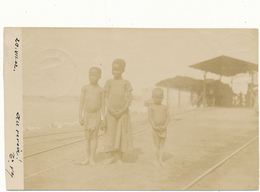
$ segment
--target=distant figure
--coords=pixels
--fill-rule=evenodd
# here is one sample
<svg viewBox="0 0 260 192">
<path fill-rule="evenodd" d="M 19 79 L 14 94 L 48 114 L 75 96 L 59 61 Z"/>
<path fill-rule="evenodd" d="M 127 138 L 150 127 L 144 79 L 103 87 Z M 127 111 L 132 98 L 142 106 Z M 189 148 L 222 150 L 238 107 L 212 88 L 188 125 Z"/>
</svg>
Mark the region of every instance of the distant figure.
<svg viewBox="0 0 260 192">
<path fill-rule="evenodd" d="M 244 101 L 242 92 L 240 90 L 239 96 L 238 94 L 239 105 L 241 108 L 244 104 Z"/>
<path fill-rule="evenodd" d="M 92 67 L 89 71 L 89 78 L 90 84 L 82 87 L 80 102 L 79 109 L 79 121 L 80 125 L 84 126 L 85 135 L 86 141 L 86 150 L 87 152 L 86 159 L 80 163 L 82 164 L 86 164 L 90 163 L 90 166 L 95 166 L 96 162 L 95 164 L 94 157 L 96 152 L 98 141 L 98 133 L 100 125 L 104 126 L 104 120 L 102 123 L 101 118 L 101 113 L 104 114 L 104 104 L 103 89 L 98 85 L 98 81 L 101 77 L 101 69 L 96 67 Z"/>
<path fill-rule="evenodd" d="M 155 150 L 155 159 L 154 164 L 157 166 L 163 166 L 167 165 L 163 162 L 162 158 L 167 131 L 167 126 L 169 122 L 170 118 L 168 107 L 166 105 L 162 105 L 162 101 L 164 96 L 164 91 L 160 88 L 155 88 L 152 93 L 152 97 L 155 103 L 149 106 L 148 114 L 149 120 L 152 126 L 152 133 L 154 142 Z"/>
<path fill-rule="evenodd" d="M 256 86 L 253 90 L 255 93 L 255 98 L 254 96 L 255 99 L 254 104 L 254 108 L 257 114 L 259 113 L 259 108 L 258 104 L 259 106 L 258 99 L 258 87 Z"/>
<path fill-rule="evenodd" d="M 122 163 L 122 159 L 123 153 L 129 151 L 127 150 L 132 149 L 132 128 L 130 118 L 129 106 L 132 100 L 132 95 L 131 93 L 133 89 L 129 81 L 122 78 L 122 74 L 125 70 L 126 65 L 124 60 L 120 59 L 115 59 L 112 64 L 112 73 L 114 78 L 107 81 L 104 88 L 105 94 L 105 101 L 107 108 L 106 122 L 106 126 L 104 140 L 104 151 L 108 153 L 110 157 L 106 162 L 106 164 L 114 163 L 114 162 L 118 161 L 118 163 Z"/>
</svg>

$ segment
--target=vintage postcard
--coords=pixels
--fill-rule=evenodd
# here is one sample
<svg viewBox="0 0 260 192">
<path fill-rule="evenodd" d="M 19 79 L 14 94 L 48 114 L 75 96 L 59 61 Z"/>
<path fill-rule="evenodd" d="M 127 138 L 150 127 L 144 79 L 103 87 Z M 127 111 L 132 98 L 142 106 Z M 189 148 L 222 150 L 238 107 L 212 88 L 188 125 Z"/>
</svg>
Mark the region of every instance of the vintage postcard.
<svg viewBox="0 0 260 192">
<path fill-rule="evenodd" d="M 257 190 L 259 185 L 259 177 L 258 82 L 258 29 L 147 29 L 113 28 L 4 28 L 4 88 L 5 110 L 5 158 L 6 184 L 8 190 Z"/>
</svg>

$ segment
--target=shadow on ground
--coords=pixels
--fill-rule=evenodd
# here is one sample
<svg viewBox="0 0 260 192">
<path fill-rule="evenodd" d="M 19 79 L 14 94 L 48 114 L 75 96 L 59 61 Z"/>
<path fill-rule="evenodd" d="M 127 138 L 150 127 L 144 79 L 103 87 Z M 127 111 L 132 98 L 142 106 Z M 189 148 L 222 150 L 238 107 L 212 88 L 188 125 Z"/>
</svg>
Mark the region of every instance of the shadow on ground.
<svg viewBox="0 0 260 192">
<path fill-rule="evenodd" d="M 139 155 L 143 154 L 144 153 L 142 149 L 138 148 L 134 148 L 131 152 L 125 153 L 123 157 L 123 161 L 127 163 L 134 163 L 139 159 Z"/>
<path fill-rule="evenodd" d="M 163 161 L 166 161 L 172 158 L 174 156 L 172 154 L 165 152 L 164 151 L 163 157 Z"/>
<path fill-rule="evenodd" d="M 134 148 L 131 152 L 128 152 L 123 155 L 123 161 L 126 163 L 134 163 L 138 160 L 140 155 L 144 153 L 142 149 L 138 148 Z M 101 152 L 103 153 L 99 153 L 95 155 L 95 159 L 96 163 L 102 162 L 109 157 L 108 156 L 105 152 Z M 83 161 L 84 158 L 80 158 L 82 159 L 75 164 L 82 164 L 79 162 Z"/>
</svg>

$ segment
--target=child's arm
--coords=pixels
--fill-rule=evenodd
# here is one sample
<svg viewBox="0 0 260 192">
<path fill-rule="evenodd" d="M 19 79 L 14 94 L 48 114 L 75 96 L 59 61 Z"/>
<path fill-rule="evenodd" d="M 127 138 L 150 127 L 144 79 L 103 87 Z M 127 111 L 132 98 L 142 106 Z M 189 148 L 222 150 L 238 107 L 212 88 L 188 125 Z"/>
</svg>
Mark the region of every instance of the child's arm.
<svg viewBox="0 0 260 192">
<path fill-rule="evenodd" d="M 148 107 L 148 117 L 149 121 L 153 128 L 154 126 L 155 128 L 154 121 L 153 123 L 151 112 L 152 114 L 151 109 L 151 107 Z"/>
<path fill-rule="evenodd" d="M 167 127 L 170 120 L 170 116 L 168 106 L 167 109 L 167 118 L 165 123 L 162 127 L 162 130 L 166 129 L 166 127 Z"/>
<path fill-rule="evenodd" d="M 156 127 L 153 121 L 152 116 L 152 110 L 150 106 L 148 108 L 148 118 L 150 123 L 154 129 L 158 130 L 158 127 Z"/>
<path fill-rule="evenodd" d="M 110 84 L 110 80 L 108 80 L 105 85 L 104 88 L 104 99 L 105 105 L 107 108 L 107 113 L 108 111 L 111 115 L 115 116 L 116 115 L 116 111 L 110 106 L 109 100 L 110 86 L 111 88 Z"/>
<path fill-rule="evenodd" d="M 125 106 L 122 108 L 123 109 L 118 112 L 116 112 L 118 113 L 114 116 L 119 117 L 126 112 L 131 103 L 132 99 L 132 93 L 129 91 L 127 91 L 127 100 Z"/>
<path fill-rule="evenodd" d="M 104 96 L 105 100 L 105 105 L 107 106 L 107 110 L 114 116 L 116 115 L 116 111 L 115 110 L 111 108 L 109 101 L 109 95 L 106 91 Z"/>
<path fill-rule="evenodd" d="M 106 115 L 105 110 L 105 93 L 106 92 L 102 91 L 102 95 L 101 108 L 103 117 L 104 119 Z"/>
<path fill-rule="evenodd" d="M 85 87 L 82 87 L 80 100 L 79 109 L 79 121 L 80 125 L 83 125 L 84 121 L 83 123 L 83 119 L 82 114 L 84 105 L 85 91 Z"/>
<path fill-rule="evenodd" d="M 106 92 L 102 91 L 101 106 L 101 110 L 103 118 L 103 120 L 101 124 L 101 130 L 105 130 L 104 129 L 106 125 L 105 116 L 106 118 L 105 105 L 105 93 Z"/>
</svg>

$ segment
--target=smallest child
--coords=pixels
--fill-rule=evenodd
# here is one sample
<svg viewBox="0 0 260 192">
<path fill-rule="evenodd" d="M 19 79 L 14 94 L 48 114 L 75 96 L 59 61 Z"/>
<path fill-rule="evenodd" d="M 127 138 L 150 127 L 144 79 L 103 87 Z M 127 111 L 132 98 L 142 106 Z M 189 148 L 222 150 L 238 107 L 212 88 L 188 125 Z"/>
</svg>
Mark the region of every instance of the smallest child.
<svg viewBox="0 0 260 192">
<path fill-rule="evenodd" d="M 165 140 L 167 132 L 167 126 L 169 122 L 170 118 L 169 111 L 167 106 L 162 104 L 163 96 L 164 98 L 164 93 L 162 89 L 160 88 L 154 88 L 152 92 L 152 96 L 154 103 L 149 105 L 148 112 L 148 117 L 153 129 L 152 128 L 152 133 L 154 142 L 155 150 L 155 158 L 154 165 L 159 167 L 164 165 L 165 167 L 166 163 L 164 163 L 162 159 L 164 147 Z"/>
</svg>

